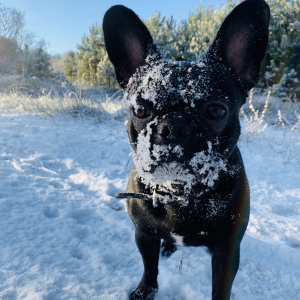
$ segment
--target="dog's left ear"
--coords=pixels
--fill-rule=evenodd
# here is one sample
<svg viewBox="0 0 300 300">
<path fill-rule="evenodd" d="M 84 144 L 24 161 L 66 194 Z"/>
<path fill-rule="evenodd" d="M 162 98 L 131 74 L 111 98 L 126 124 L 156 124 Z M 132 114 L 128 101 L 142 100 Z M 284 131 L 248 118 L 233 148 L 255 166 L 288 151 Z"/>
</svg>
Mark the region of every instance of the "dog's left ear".
<svg viewBox="0 0 300 300">
<path fill-rule="evenodd" d="M 237 76 L 241 83 L 244 90 L 248 91 L 258 82 L 261 63 L 265 55 L 268 43 L 268 31 L 270 15 L 269 7 L 264 0 L 246 0 L 236 7 L 233 10 L 225 19 L 220 28 L 215 39 L 208 52 L 207 57 L 216 60 L 222 60 L 225 65 L 230 68 L 234 75 Z"/>
<path fill-rule="evenodd" d="M 150 33 L 146 27 L 136 14 L 131 10 L 121 5 L 115 5 L 108 10 L 105 15 L 103 21 L 103 29 L 106 49 L 109 57 L 115 69 L 117 80 L 122 88 L 125 88 L 130 78 L 135 72 L 137 68 L 144 64 L 145 60 L 148 55 L 155 55 L 160 59 L 160 55 L 155 44 L 154 43 Z"/>
</svg>

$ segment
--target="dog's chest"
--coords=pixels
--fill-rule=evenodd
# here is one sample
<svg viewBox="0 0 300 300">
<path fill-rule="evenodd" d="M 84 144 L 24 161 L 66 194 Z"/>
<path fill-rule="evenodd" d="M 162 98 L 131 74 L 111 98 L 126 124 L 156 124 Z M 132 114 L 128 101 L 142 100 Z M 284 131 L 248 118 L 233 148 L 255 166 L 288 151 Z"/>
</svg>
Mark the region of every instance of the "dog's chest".
<svg viewBox="0 0 300 300">
<path fill-rule="evenodd" d="M 137 228 L 142 231 L 152 236 L 163 238 L 171 241 L 179 245 L 196 246 L 207 244 L 207 240 L 214 236 L 216 237 L 216 232 L 220 231 L 220 224 L 230 221 L 232 218 L 230 215 L 230 210 L 228 207 L 229 200 L 225 198 L 222 199 L 216 198 L 205 199 L 203 202 L 191 203 L 186 207 L 173 207 L 160 205 L 157 207 L 153 207 L 152 203 L 141 200 L 132 199 L 128 200 L 128 211 Z"/>
</svg>

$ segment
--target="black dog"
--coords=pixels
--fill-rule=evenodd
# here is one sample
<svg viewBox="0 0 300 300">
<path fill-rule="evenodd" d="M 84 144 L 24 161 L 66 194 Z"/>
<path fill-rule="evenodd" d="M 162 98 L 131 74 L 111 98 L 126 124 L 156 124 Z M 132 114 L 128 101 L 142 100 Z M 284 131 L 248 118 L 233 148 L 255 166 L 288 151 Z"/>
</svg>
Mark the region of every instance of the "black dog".
<svg viewBox="0 0 300 300">
<path fill-rule="evenodd" d="M 134 12 L 123 6 L 118 5 L 111 8 L 106 12 L 103 23 L 106 47 L 110 59 L 114 65 L 118 82 L 125 91 L 125 96 L 131 104 L 131 116 L 127 128 L 129 139 L 133 149 L 134 166 L 129 180 L 126 197 L 129 214 L 136 227 L 136 243 L 142 256 L 144 265 L 144 274 L 136 290 L 131 294 L 130 299 L 153 299 L 158 287 L 157 281 L 160 240 L 164 238 L 163 253 L 168 255 L 176 249 L 174 244 L 190 246 L 207 246 L 212 255 L 212 300 L 230 299 L 231 288 L 239 265 L 240 244 L 248 223 L 249 213 L 249 188 L 241 156 L 237 144 L 240 133 L 239 112 L 246 99 L 247 92 L 256 84 L 268 42 L 269 6 L 262 0 L 246 0 L 236 7 L 224 21 L 204 60 L 193 62 L 172 62 L 164 59 L 158 50 L 148 30 Z"/>
</svg>

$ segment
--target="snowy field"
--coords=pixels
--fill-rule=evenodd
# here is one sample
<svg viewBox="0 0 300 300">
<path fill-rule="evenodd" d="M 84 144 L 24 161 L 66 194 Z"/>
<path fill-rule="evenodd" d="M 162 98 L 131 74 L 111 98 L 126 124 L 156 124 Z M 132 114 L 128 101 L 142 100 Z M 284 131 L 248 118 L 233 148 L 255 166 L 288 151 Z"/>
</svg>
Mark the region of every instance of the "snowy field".
<svg viewBox="0 0 300 300">
<path fill-rule="evenodd" d="M 113 198 L 116 193 L 125 191 L 132 164 L 129 160 L 130 149 L 124 124 L 109 116 L 97 125 L 83 118 L 76 119 L 59 116 L 46 118 L 28 113 L 19 113 L 2 110 L 0 114 L 0 300 L 27 299 L 59 300 L 64 299 L 126 299 L 139 282 L 143 271 L 142 260 L 134 242 L 134 227 L 126 212 L 125 201 Z M 271 138 L 249 136 L 242 136 L 240 144 L 251 188 L 251 213 L 250 222 L 241 247 L 241 263 L 232 291 L 232 299 L 237 300 L 295 300 L 300 298 L 300 158 L 294 157 L 294 150 L 289 152 L 279 147 L 280 142 L 273 143 Z M 211 289 L 211 274 L 210 257 L 204 248 L 180 247 L 171 257 L 160 259 L 158 280 L 160 288 L 154 300 L 191 300 L 210 299 Z M 267 128 L 264 134 L 268 137 L 274 136 L 278 139 L 288 139 L 281 131 Z M 292 149 L 300 149 L 299 140 L 293 141 Z"/>
</svg>

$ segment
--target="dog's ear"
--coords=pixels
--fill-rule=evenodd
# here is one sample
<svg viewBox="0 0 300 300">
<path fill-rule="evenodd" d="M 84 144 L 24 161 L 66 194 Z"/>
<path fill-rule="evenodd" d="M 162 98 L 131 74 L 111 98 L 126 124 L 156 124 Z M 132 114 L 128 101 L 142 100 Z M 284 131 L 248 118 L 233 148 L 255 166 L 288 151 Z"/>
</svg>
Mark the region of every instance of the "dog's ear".
<svg viewBox="0 0 300 300">
<path fill-rule="evenodd" d="M 110 59 L 115 69 L 117 80 L 122 88 L 125 88 L 130 78 L 135 72 L 137 68 L 141 66 L 145 62 L 145 58 L 149 55 L 154 54 L 160 57 L 160 55 L 155 44 L 154 43 L 150 33 L 146 27 L 136 14 L 131 10 L 121 5 L 117 5 L 110 8 L 106 13 L 103 20 L 103 29 L 106 48 Z"/>
<path fill-rule="evenodd" d="M 215 39 L 208 52 L 207 56 L 217 60 L 221 59 L 226 66 L 230 68 L 234 75 L 238 77 L 242 84 L 243 89 L 248 91 L 258 82 L 261 63 L 265 55 L 268 43 L 268 31 L 270 15 L 269 6 L 262 0 L 246 0 L 236 7 L 233 10 L 225 19 L 220 28 Z"/>
</svg>

